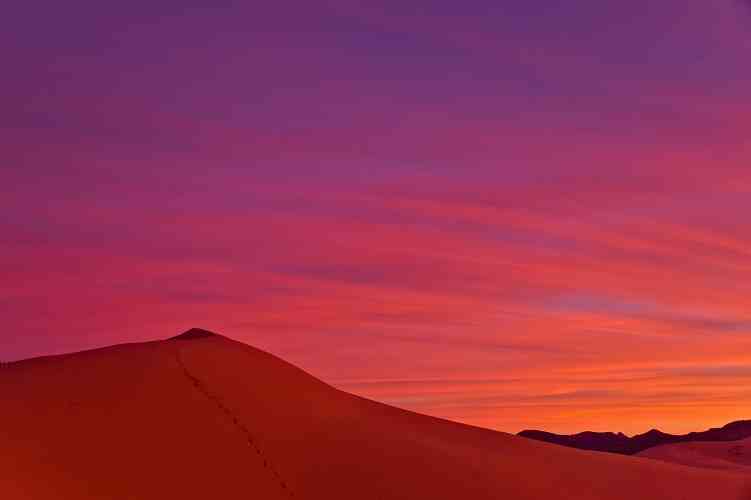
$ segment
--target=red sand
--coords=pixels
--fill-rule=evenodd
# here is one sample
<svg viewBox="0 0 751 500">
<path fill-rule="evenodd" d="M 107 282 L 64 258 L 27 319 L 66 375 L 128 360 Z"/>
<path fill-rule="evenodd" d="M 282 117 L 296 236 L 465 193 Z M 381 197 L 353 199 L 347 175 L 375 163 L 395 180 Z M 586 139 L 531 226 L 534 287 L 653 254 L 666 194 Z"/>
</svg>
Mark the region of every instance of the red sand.
<svg viewBox="0 0 751 500">
<path fill-rule="evenodd" d="M 120 346 L 77 354 L 24 361 L 0 368 L 0 498 L 7 500 L 66 499 L 289 499 L 567 499 L 588 500 L 615 499 L 738 499 L 749 490 L 744 474 L 706 470 L 632 457 L 575 450 L 420 415 L 366 400 L 337 390 L 273 356 L 222 337 L 187 339 Z"/>
<path fill-rule="evenodd" d="M 751 437 L 743 440 L 726 442 L 697 442 L 679 443 L 659 446 L 640 452 L 638 456 L 669 462 L 711 469 L 726 470 L 732 470 L 751 474 Z"/>
</svg>

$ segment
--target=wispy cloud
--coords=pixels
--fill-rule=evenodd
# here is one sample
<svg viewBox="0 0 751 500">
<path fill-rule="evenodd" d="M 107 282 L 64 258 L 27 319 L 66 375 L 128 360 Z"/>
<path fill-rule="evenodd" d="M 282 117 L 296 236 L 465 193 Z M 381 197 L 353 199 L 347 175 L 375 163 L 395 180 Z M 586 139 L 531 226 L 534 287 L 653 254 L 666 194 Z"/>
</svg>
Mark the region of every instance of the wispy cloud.
<svg viewBox="0 0 751 500">
<path fill-rule="evenodd" d="M 667 430 L 686 430 L 751 410 L 743 368 L 751 353 L 751 245 L 748 131 L 751 127 L 748 59 L 736 8 L 703 2 L 547 2 L 552 11 L 518 2 L 508 10 L 462 2 L 435 2 L 418 20 L 409 1 L 387 0 L 375 10 L 342 5 L 321 9 L 311 3 L 293 20 L 284 9 L 191 11 L 149 22 L 152 4 L 122 3 L 135 17 L 72 8 L 41 21 L 33 9 L 15 9 L 0 37 L 17 69 L 0 82 L 9 124 L 0 136 L 4 164 L 0 171 L 0 268 L 4 359 L 158 337 L 200 324 L 280 354 L 328 380 L 408 380 L 416 383 L 357 385 L 353 390 L 390 402 L 409 402 L 420 411 L 510 430 L 536 425 L 566 431 L 596 421 L 640 431 L 664 422 Z M 697 387 L 695 400 L 686 397 L 688 383 Z"/>
</svg>

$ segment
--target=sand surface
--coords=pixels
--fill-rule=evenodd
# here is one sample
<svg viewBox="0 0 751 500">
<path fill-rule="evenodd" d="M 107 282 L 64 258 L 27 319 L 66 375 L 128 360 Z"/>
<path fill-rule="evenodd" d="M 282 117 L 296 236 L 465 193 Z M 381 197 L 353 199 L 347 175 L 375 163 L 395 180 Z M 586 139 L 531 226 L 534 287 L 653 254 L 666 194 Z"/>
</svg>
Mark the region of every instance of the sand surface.
<svg viewBox="0 0 751 500">
<path fill-rule="evenodd" d="M 23 361 L 0 368 L 0 497 L 6 500 L 125 499 L 359 499 L 363 500 L 414 499 L 642 499 L 750 499 L 747 475 L 736 472 L 700 469 L 641 458 L 575 450 L 411 413 L 341 392 L 271 355 L 219 336 L 126 345 L 62 356 Z"/>
<path fill-rule="evenodd" d="M 649 458 L 674 463 L 710 469 L 739 471 L 751 476 L 751 437 L 743 440 L 724 442 L 696 442 L 680 443 L 658 446 L 641 452 L 637 456 Z"/>
</svg>

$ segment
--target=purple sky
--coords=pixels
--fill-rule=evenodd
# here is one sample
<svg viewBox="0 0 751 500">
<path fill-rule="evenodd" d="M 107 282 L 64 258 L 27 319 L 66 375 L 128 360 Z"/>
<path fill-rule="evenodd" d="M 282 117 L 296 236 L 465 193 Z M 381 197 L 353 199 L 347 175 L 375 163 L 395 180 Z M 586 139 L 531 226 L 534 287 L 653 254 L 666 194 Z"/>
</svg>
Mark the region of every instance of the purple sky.
<svg viewBox="0 0 751 500">
<path fill-rule="evenodd" d="M 691 430 L 751 415 L 751 295 L 751 164 L 751 8 L 742 1 L 638 0 L 627 2 L 529 0 L 444 2 L 212 2 L 210 7 L 157 0 L 109 4 L 91 1 L 31 2 L 8 7 L 0 20 L 0 54 L 6 69 L 0 82 L 0 186 L 0 265 L 1 359 L 11 359 L 170 336 L 190 326 L 209 327 L 281 355 L 341 388 L 423 412 L 510 431 L 533 426 L 565 431 L 593 428 Z"/>
</svg>

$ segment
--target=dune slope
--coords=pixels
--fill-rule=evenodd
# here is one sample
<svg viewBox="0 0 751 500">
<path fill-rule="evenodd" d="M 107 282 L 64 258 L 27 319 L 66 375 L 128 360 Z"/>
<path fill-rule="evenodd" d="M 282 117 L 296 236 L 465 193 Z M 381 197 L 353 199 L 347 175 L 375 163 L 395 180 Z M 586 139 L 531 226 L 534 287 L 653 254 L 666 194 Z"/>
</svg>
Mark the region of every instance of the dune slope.
<svg viewBox="0 0 751 500">
<path fill-rule="evenodd" d="M 407 412 L 341 392 L 273 356 L 223 337 L 192 333 L 166 341 L 118 346 L 99 350 L 14 363 L 0 369 L 0 496 L 6 500 L 87 499 L 204 499 L 208 498 L 311 499 L 543 499 L 568 498 L 587 499 L 738 499 L 745 495 L 746 479 L 742 474 L 698 469 L 651 460 L 571 449 Z"/>
<path fill-rule="evenodd" d="M 660 446 L 643 451 L 638 456 L 669 462 L 711 469 L 743 471 L 747 474 L 751 473 L 751 437 L 739 441 L 723 442 L 704 442 L 678 443 Z"/>
</svg>

